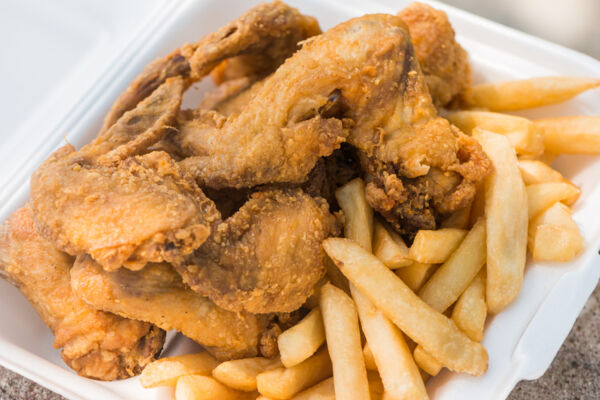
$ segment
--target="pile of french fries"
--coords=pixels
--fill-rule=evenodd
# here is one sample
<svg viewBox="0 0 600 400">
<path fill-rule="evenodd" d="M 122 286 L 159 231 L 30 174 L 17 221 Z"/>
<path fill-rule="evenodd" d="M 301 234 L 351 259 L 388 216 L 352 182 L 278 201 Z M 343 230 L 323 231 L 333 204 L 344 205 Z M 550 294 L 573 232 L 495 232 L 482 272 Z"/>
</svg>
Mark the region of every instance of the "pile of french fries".
<svg viewBox="0 0 600 400">
<path fill-rule="evenodd" d="M 329 238 L 322 243 L 331 260 L 325 281 L 306 305 L 311 311 L 296 325 L 281 334 L 278 339 L 280 356 L 276 360 L 257 357 L 220 363 L 205 352 L 161 359 L 146 367 L 141 376 L 143 387 L 174 386 L 176 400 L 249 399 L 428 399 L 424 382 L 443 368 L 479 376 L 486 372 L 489 356 L 481 344 L 487 315 L 500 312 L 518 296 L 523 278 L 527 249 L 537 261 L 570 261 L 583 249 L 584 240 L 568 208 L 577 201 L 581 190 L 549 165 L 558 154 L 600 154 L 600 116 L 560 117 L 534 121 L 498 112 L 541 106 L 566 100 L 585 90 L 600 86 L 600 80 L 559 77 L 474 86 L 463 98 L 470 110 L 445 112 L 444 116 L 463 131 L 477 139 L 492 162 L 494 170 L 479 189 L 471 206 L 452 214 L 442 222 L 440 229 L 419 231 L 410 247 L 372 211 L 366 200 L 364 183 L 358 178 L 337 190 L 336 197 L 345 215 L 345 238 Z"/>
</svg>

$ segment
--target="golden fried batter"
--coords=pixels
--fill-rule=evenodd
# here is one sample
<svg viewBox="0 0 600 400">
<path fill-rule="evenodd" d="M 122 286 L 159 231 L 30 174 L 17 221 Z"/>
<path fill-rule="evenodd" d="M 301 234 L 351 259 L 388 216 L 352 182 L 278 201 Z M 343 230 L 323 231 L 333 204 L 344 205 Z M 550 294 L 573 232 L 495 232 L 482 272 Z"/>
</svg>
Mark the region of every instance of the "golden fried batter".
<svg viewBox="0 0 600 400">
<path fill-rule="evenodd" d="M 471 71 L 466 51 L 455 41 L 455 33 L 445 13 L 422 3 L 414 2 L 404 9 L 398 14 L 408 26 L 417 59 L 424 74 L 429 91 L 436 106 L 441 106 L 445 105 L 470 86 L 472 80 Z"/>
<path fill-rule="evenodd" d="M 236 20 L 229 23 L 217 31 L 208 35 L 195 44 L 186 44 L 165 57 L 156 60 L 147 66 L 113 105 L 106 117 L 100 135 L 105 132 L 127 111 L 132 109 L 169 78 L 177 76 L 183 78 L 186 87 L 201 79 L 224 60 L 244 54 L 253 54 L 262 59 L 265 64 L 276 66 L 295 51 L 298 42 L 321 32 L 317 22 L 313 17 L 301 15 L 298 10 L 278 1 L 270 3 L 262 3 L 249 10 Z M 249 60 L 242 59 L 238 64 L 247 65 Z"/>
<path fill-rule="evenodd" d="M 64 361 L 81 376 L 102 380 L 124 379 L 138 374 L 161 351 L 165 337 L 165 332 L 149 323 L 127 319 L 91 308 L 77 297 L 71 290 L 69 272 L 74 258 L 57 250 L 52 244 L 41 237 L 35 232 L 29 206 L 25 206 L 14 213 L 0 229 L 0 275 L 16 286 L 28 299 L 35 308 L 46 325 L 51 329 L 55 336 L 54 347 L 63 349 L 61 354 Z"/>
<path fill-rule="evenodd" d="M 202 243 L 210 233 L 210 225 L 219 218 L 218 212 L 197 186 L 194 179 L 182 172 L 174 161 L 165 152 L 154 152 L 140 156 L 130 157 L 141 152 L 163 136 L 169 124 L 173 122 L 180 103 L 183 86 L 179 78 L 168 80 L 133 110 L 127 112 L 104 134 L 77 152 L 70 146 L 62 147 L 40 166 L 31 178 L 31 204 L 38 231 L 62 250 L 74 255 L 88 253 L 108 270 L 125 266 L 132 269 L 139 269 L 147 263 L 173 259 L 190 253 Z"/>
<path fill-rule="evenodd" d="M 174 265 L 187 284 L 198 293 L 206 295 L 218 305 L 230 311 L 246 311 L 254 313 L 288 312 L 298 309 L 312 292 L 315 285 L 324 274 L 324 253 L 321 247 L 322 240 L 340 231 L 335 219 L 329 212 L 327 204 L 321 199 L 314 199 L 298 189 L 257 191 L 233 216 L 217 226 L 208 241 L 182 263 Z"/>
<path fill-rule="evenodd" d="M 88 256 L 79 256 L 71 272 L 71 284 L 75 293 L 94 308 L 112 312 L 125 317 L 150 322 L 166 330 L 175 329 L 200 344 L 216 357 L 222 360 L 255 356 L 258 354 L 258 346 L 261 333 L 265 330 L 268 321 L 266 316 L 258 316 L 247 313 L 236 313 L 224 310 L 218 307 L 208 299 L 196 293 L 183 284 L 180 276 L 167 264 L 149 264 L 140 271 L 132 271 L 121 268 L 115 271 L 106 271 Z"/>
</svg>

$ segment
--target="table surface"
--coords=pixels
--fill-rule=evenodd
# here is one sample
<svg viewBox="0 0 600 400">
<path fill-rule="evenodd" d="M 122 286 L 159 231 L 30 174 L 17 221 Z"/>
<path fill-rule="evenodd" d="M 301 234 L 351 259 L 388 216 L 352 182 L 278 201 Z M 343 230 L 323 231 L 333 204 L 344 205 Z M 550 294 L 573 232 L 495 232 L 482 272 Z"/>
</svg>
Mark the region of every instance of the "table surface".
<svg viewBox="0 0 600 400">
<path fill-rule="evenodd" d="M 585 399 L 600 398 L 600 286 L 598 286 L 589 300 L 551 366 L 541 379 L 533 381 L 526 381 L 520 382 L 510 395 L 508 400 L 543 399 L 549 398 L 556 399 Z M 0 400 L 62 400 L 63 398 L 27 379 L 4 368 L 0 367 Z"/>
</svg>

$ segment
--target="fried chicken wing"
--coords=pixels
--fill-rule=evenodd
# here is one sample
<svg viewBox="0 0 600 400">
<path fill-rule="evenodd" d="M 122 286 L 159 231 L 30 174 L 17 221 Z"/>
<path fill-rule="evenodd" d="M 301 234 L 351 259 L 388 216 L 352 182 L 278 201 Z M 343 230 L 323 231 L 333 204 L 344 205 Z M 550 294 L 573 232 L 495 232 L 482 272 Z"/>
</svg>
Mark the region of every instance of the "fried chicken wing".
<svg viewBox="0 0 600 400">
<path fill-rule="evenodd" d="M 206 295 L 218 305 L 230 311 L 246 311 L 254 313 L 288 312 L 298 309 L 312 292 L 315 285 L 324 274 L 324 254 L 320 244 L 326 237 L 340 233 L 334 217 L 329 213 L 327 204 L 321 199 L 315 199 L 298 189 L 258 191 L 232 216 L 217 226 L 212 236 L 183 263 L 174 266 L 189 286 L 198 293 Z"/>
<path fill-rule="evenodd" d="M 399 17 L 381 14 L 364 16 L 350 20 L 311 40 L 279 69 L 292 65 L 297 58 L 302 58 L 302 65 L 315 65 L 315 76 L 312 80 L 312 86 L 317 94 L 322 83 L 334 75 L 344 117 L 354 122 L 347 141 L 358 149 L 367 182 L 367 197 L 371 205 L 401 232 L 408 234 L 418 229 L 435 227 L 436 213 L 447 213 L 467 205 L 475 193 L 475 185 L 490 171 L 489 161 L 475 140 L 463 134 L 446 120 L 439 117 L 428 92 L 424 77 L 417 62 L 407 27 Z M 327 72 L 320 70 L 323 65 Z"/>
<path fill-rule="evenodd" d="M 220 217 L 217 210 L 197 186 L 193 178 L 182 171 L 165 152 L 155 152 L 133 157 L 161 137 L 174 118 L 181 100 L 183 86 L 179 78 L 168 80 L 133 110 L 127 112 L 104 134 L 77 152 L 70 146 L 62 147 L 40 166 L 31 178 L 31 203 L 37 229 L 60 249 L 72 255 L 88 253 L 108 270 L 123 266 L 137 270 L 147 263 L 174 259 L 190 253 L 202 243 L 210 233 L 210 225 Z"/>
<path fill-rule="evenodd" d="M 0 229 L 0 275 L 18 288 L 32 304 L 46 325 L 51 329 L 55 336 L 54 347 L 63 349 L 61 353 L 63 360 L 81 376 L 102 380 L 124 379 L 138 374 L 161 351 L 165 337 L 164 331 L 148 323 L 124 318 L 92 308 L 78 298 L 71 289 L 69 271 L 74 261 L 72 257 L 58 250 L 49 242 L 37 234 L 34 228 L 29 206 L 25 206 L 14 213 Z"/>
<path fill-rule="evenodd" d="M 141 270 L 133 271 L 121 268 L 115 271 L 105 271 L 90 256 L 78 256 L 71 273 L 71 284 L 74 292 L 92 307 L 111 312 L 124 317 L 150 322 L 166 330 L 175 329 L 200 344 L 216 357 L 222 360 L 256 356 L 261 335 L 265 331 L 268 321 L 267 316 L 259 316 L 247 313 L 234 313 L 220 308 L 207 298 L 196 293 L 184 285 L 180 277 L 170 265 L 163 263 L 157 264 L 151 263 Z"/>
<path fill-rule="evenodd" d="M 452 99 L 470 86 L 472 79 L 468 56 L 466 52 L 455 39 L 455 33 L 444 11 L 437 10 L 426 4 L 414 2 L 404 9 L 398 14 L 408 26 L 417 59 L 424 74 L 429 91 L 436 106 L 442 106 L 448 104 Z"/>
<path fill-rule="evenodd" d="M 260 70 L 268 71 L 280 64 L 282 60 L 290 56 L 295 51 L 298 42 L 321 32 L 315 18 L 300 14 L 298 10 L 278 1 L 270 3 L 262 3 L 251 9 L 234 21 L 229 23 L 217 31 L 208 35 L 195 44 L 186 44 L 172 53 L 149 64 L 116 101 L 105 118 L 100 135 L 107 131 L 125 112 L 132 109 L 170 77 L 181 77 L 187 87 L 202 78 L 225 60 L 238 56 L 242 57 L 230 65 L 234 67 L 221 67 L 230 71 L 246 66 L 244 75 L 248 75 L 248 67 L 257 72 L 257 67 L 249 67 L 250 63 L 258 59 L 262 61 Z"/>
</svg>

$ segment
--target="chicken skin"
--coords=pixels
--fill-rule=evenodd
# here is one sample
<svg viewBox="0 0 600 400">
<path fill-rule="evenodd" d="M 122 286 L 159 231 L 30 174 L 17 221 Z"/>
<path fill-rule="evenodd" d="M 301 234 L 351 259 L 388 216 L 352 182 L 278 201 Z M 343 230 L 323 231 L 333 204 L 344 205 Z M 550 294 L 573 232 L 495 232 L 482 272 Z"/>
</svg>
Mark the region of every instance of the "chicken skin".
<svg viewBox="0 0 600 400">
<path fill-rule="evenodd" d="M 257 191 L 235 214 L 217 226 L 210 238 L 183 263 L 175 264 L 176 269 L 191 288 L 201 294 L 206 295 L 222 308 L 236 312 L 245 311 L 253 313 L 290 312 L 298 309 L 311 294 L 315 285 L 325 273 L 324 265 L 325 255 L 321 247 L 321 241 L 330 236 L 339 234 L 339 228 L 335 219 L 329 212 L 325 201 L 311 197 L 299 189 Z"/>
<path fill-rule="evenodd" d="M 64 361 L 81 376 L 107 381 L 126 378 L 139 374 L 148 363 L 152 362 L 161 350 L 165 339 L 165 332 L 150 323 L 128 319 L 109 313 L 99 311 L 89 306 L 77 297 L 71 289 L 69 271 L 74 262 L 72 257 L 58 250 L 50 243 L 35 232 L 29 206 L 25 206 L 14 213 L 0 229 L 0 276 L 12 283 L 27 297 L 45 323 L 55 335 L 54 347 L 62 349 L 61 355 Z"/>
<path fill-rule="evenodd" d="M 124 266 L 133 269 L 140 269 L 147 263 L 174 259 L 190 253 L 204 242 L 210 232 L 210 226 L 219 216 L 213 203 L 203 195 L 192 177 L 188 176 L 165 152 L 154 152 L 138 156 L 145 148 L 160 139 L 173 121 L 181 100 L 183 85 L 179 77 L 167 81 L 134 109 L 126 113 L 104 134 L 77 152 L 70 146 L 62 147 L 40 166 L 31 178 L 31 204 L 38 231 L 60 249 L 72 255 L 89 254 L 105 268 L 114 269 Z"/>
<path fill-rule="evenodd" d="M 249 10 L 237 19 L 227 24 L 217 31 L 208 35 L 195 44 L 186 44 L 165 57 L 156 60 L 148 65 L 117 100 L 105 118 L 100 135 L 107 131 L 125 112 L 132 109 L 169 78 L 174 77 L 182 78 L 186 87 L 201 79 L 226 60 L 231 59 L 229 67 L 225 63 L 220 67 L 227 76 L 220 79 L 222 81 L 242 74 L 246 76 L 263 71 L 267 72 L 276 67 L 296 50 L 298 42 L 319 33 L 320 29 L 315 18 L 300 14 L 298 10 L 278 1 L 270 3 L 262 3 Z M 260 67 L 250 66 L 250 63 L 260 60 Z"/>
<path fill-rule="evenodd" d="M 424 74 L 428 88 L 435 105 L 439 107 L 447 104 L 459 94 L 463 92 L 471 85 L 472 78 L 467 52 L 455 41 L 455 33 L 445 13 L 430 6 L 422 3 L 414 2 L 405 8 L 398 14 L 408 26 L 416 57 Z"/>
<path fill-rule="evenodd" d="M 196 293 L 184 285 L 180 277 L 170 265 L 164 263 L 156 264 L 151 263 L 139 271 L 132 271 L 122 268 L 115 271 L 106 271 L 89 256 L 78 256 L 71 273 L 71 285 L 75 293 L 83 300 L 95 308 L 111 312 L 124 317 L 150 322 L 166 330 L 175 329 L 200 344 L 218 359 L 224 360 L 254 356 L 258 355 L 260 338 L 267 326 L 268 318 L 247 313 L 236 313 L 224 310 L 218 307 L 207 298 Z"/>
</svg>

